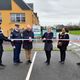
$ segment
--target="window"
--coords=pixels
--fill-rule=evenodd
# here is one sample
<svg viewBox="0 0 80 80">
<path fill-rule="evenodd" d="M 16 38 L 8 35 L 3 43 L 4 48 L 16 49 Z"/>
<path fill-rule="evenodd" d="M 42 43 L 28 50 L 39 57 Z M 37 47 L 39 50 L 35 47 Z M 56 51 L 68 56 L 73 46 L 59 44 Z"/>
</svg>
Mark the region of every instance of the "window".
<svg viewBox="0 0 80 80">
<path fill-rule="evenodd" d="M 18 14 L 12 13 L 11 16 L 11 22 L 25 22 L 25 14 L 23 13 L 16 13 Z"/>
</svg>

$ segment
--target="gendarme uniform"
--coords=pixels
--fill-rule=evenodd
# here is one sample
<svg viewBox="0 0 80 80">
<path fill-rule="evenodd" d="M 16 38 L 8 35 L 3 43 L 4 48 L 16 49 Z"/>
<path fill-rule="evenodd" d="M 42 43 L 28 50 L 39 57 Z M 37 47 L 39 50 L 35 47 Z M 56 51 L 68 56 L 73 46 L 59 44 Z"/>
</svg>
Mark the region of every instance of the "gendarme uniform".
<svg viewBox="0 0 80 80">
<path fill-rule="evenodd" d="M 8 38 L 4 36 L 2 30 L 0 28 L 0 65 L 4 65 L 2 64 L 2 60 L 3 50 L 4 52 L 3 47 L 3 41 L 11 41 L 9 40 L 8 39 Z"/>
<path fill-rule="evenodd" d="M 13 52 L 14 52 L 14 56 L 13 59 L 14 63 L 20 63 L 20 55 L 22 42 L 21 40 L 14 40 L 16 41 L 12 41 L 12 46 L 14 47 Z M 21 39 L 22 38 L 21 33 L 19 30 L 14 29 L 11 33 L 11 39 Z"/>
</svg>

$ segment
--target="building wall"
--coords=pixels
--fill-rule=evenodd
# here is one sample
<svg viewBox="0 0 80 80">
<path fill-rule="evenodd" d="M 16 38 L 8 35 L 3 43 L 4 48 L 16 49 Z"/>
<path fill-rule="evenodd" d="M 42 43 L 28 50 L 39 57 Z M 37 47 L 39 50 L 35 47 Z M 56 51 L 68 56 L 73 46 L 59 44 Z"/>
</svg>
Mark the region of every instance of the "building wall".
<svg viewBox="0 0 80 80">
<path fill-rule="evenodd" d="M 26 25 L 29 24 L 32 26 L 33 24 L 33 20 L 32 22 L 33 18 L 32 16 L 33 12 L 34 11 L 28 10 L 22 10 L 13 0 L 12 3 L 12 10 L 4 10 L 0 11 L 0 12 L 2 16 L 2 28 L 5 36 L 9 36 L 10 32 L 10 29 L 15 27 L 15 23 L 12 23 L 10 19 L 10 13 L 25 13 L 25 16 L 26 22 L 20 23 L 20 28 L 23 29 L 21 28 L 26 28 Z"/>
<path fill-rule="evenodd" d="M 39 25 L 39 21 L 37 17 L 38 16 L 33 15 L 33 24 L 38 25 Z"/>
</svg>

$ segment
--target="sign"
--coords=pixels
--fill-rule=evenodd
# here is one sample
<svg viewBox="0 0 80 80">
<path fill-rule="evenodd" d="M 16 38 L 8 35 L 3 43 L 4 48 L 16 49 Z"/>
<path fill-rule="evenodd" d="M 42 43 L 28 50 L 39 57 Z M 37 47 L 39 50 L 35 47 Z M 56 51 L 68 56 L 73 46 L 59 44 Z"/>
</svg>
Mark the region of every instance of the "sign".
<svg viewBox="0 0 80 80">
<path fill-rule="evenodd" d="M 33 25 L 33 27 L 34 37 L 41 37 L 41 26 L 37 25 Z"/>
</svg>

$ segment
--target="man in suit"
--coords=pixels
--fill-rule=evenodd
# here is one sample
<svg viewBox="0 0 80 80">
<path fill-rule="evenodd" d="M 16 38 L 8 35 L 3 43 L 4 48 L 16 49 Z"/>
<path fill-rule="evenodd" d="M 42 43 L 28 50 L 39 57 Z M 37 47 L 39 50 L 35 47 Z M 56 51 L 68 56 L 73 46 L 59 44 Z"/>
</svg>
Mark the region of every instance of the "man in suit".
<svg viewBox="0 0 80 80">
<path fill-rule="evenodd" d="M 23 62 L 20 61 L 20 55 L 22 42 L 21 40 L 16 40 L 12 41 L 13 50 L 14 54 L 13 60 L 14 64 L 18 64 Z M 21 32 L 20 31 L 19 24 L 15 24 L 15 28 L 11 33 L 11 37 L 10 35 L 11 39 L 22 39 Z"/>
<path fill-rule="evenodd" d="M 31 51 L 33 47 L 33 43 L 32 39 L 34 38 L 34 34 L 32 30 L 32 27 L 29 25 L 27 25 L 26 30 L 23 31 L 23 39 L 30 39 L 28 40 L 24 40 L 23 43 L 23 48 L 25 51 L 26 58 L 27 64 L 33 63 L 31 61 L 31 55 L 32 55 Z"/>
</svg>

